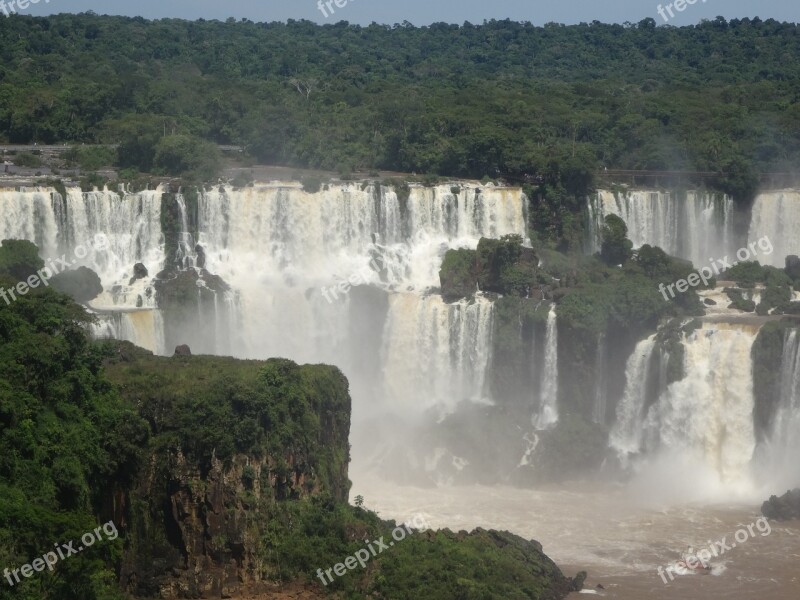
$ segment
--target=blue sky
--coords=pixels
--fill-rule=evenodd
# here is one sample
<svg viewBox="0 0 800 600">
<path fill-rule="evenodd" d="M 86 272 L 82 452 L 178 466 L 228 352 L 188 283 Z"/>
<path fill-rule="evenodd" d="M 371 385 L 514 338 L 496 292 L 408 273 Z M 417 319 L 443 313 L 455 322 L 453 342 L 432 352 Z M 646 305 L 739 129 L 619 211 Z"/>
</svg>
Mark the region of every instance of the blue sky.
<svg viewBox="0 0 800 600">
<path fill-rule="evenodd" d="M 349 0 L 341 9 L 333 4 L 334 14 L 325 18 L 317 6 L 318 0 L 41 0 L 18 12 L 34 15 L 93 10 L 99 14 L 142 16 L 146 18 L 177 17 L 191 19 L 203 18 L 207 19 L 246 18 L 256 21 L 270 21 L 292 19 L 307 19 L 322 23 L 344 20 L 364 24 L 374 22 L 393 24 L 407 20 L 417 26 L 441 21 L 461 24 L 465 21 L 480 23 L 485 19 L 509 19 L 543 24 L 549 22 L 574 23 L 598 20 L 604 22 L 637 22 L 650 16 L 663 25 L 664 20 L 657 11 L 658 0 Z M 758 17 L 795 22 L 800 21 L 800 2 L 795 0 L 696 0 L 694 5 L 685 5 L 683 12 L 673 11 L 673 19 L 664 11 L 671 25 L 691 24 L 721 15 L 727 18 Z M 676 0 L 660 0 L 664 7 Z"/>
</svg>

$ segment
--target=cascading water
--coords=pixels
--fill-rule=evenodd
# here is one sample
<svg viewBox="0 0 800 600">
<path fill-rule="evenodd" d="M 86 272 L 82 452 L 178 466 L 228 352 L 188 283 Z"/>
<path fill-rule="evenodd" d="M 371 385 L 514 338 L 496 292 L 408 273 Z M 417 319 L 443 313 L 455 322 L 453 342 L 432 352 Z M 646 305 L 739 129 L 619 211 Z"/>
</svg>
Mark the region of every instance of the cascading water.
<svg viewBox="0 0 800 600">
<path fill-rule="evenodd" d="M 0 240 L 11 239 L 27 240 L 36 244 L 44 257 L 52 258 L 57 256 L 61 238 L 64 234 L 63 228 L 64 216 L 63 198 L 60 193 L 47 189 L 37 189 L 32 191 L 0 190 Z"/>
<path fill-rule="evenodd" d="M 100 311 L 117 310 L 131 311 L 137 308 L 155 308 L 155 297 L 148 280 L 141 279 L 131 282 L 134 264 L 141 262 L 152 273 L 159 271 L 164 261 L 161 225 L 161 189 L 130 194 L 107 191 L 82 192 L 78 189 L 69 189 L 65 198 L 54 189 L 29 190 L 0 190 L 0 239 L 25 239 L 36 243 L 46 263 L 63 271 L 65 267 L 55 259 L 62 257 L 70 268 L 85 266 L 97 272 L 105 291 L 90 304 Z M 139 335 L 144 326 L 125 325 L 123 321 L 142 320 L 144 316 L 128 316 L 111 327 L 121 339 L 142 343 L 145 347 L 156 348 L 164 332 Z M 153 322 L 160 327 L 160 320 L 153 316 Z"/>
<path fill-rule="evenodd" d="M 617 407 L 616 421 L 610 435 L 610 444 L 620 455 L 624 461 L 628 455 L 639 452 L 642 448 L 642 426 L 645 415 L 644 410 L 647 396 L 649 369 L 650 363 L 656 344 L 656 336 L 654 335 L 638 343 L 626 364 L 625 377 L 626 382 L 623 397 Z"/>
<path fill-rule="evenodd" d="M 754 403 L 751 351 L 759 327 L 745 324 L 704 323 L 701 328 L 683 336 L 685 378 L 669 385 L 659 396 L 657 401 L 644 412 L 649 377 L 647 365 L 653 352 L 654 337 L 640 343 L 628 363 L 626 393 L 618 408 L 618 420 L 611 436 L 611 444 L 620 454 L 639 455 L 647 462 L 648 456 L 693 470 L 715 475 L 718 484 L 733 488 L 750 489 L 750 464 L 755 450 L 755 437 L 753 417 Z"/>
<path fill-rule="evenodd" d="M 66 201 L 66 218 L 58 227 L 63 232 L 66 246 L 62 252 L 69 254 L 80 246 L 89 251 L 85 258 L 76 257 L 75 266 L 87 266 L 97 273 L 107 291 L 115 285 L 126 287 L 135 263 L 143 263 L 150 273 L 161 271 L 164 261 L 164 239 L 161 227 L 161 199 L 164 191 L 160 188 L 131 194 L 127 193 L 121 194 L 107 190 L 82 193 L 79 189 L 68 189 Z M 112 305 L 136 307 L 137 294 L 116 294 Z M 96 251 L 90 250 L 100 234 L 104 235 L 108 242 L 107 247 Z M 154 307 L 152 298 L 144 305 Z M 107 301 L 98 303 L 107 306 Z"/>
<path fill-rule="evenodd" d="M 129 341 L 138 346 L 159 355 L 165 354 L 164 331 L 164 325 L 160 311 L 153 309 L 148 310 L 121 311 L 98 314 L 98 322 L 93 328 L 93 335 L 99 339 L 117 339 Z"/>
<path fill-rule="evenodd" d="M 437 295 L 419 297 L 415 294 L 401 293 L 390 296 L 388 317 L 383 336 L 382 360 L 385 374 L 385 401 L 387 409 L 403 414 L 433 408 L 444 414 L 452 410 L 461 401 L 483 402 L 486 370 L 490 357 L 493 303 L 479 296 L 475 302 L 462 301 L 455 304 L 447 304 Z"/>
<path fill-rule="evenodd" d="M 785 190 L 758 194 L 752 208 L 752 215 L 748 238 L 748 243 L 757 243 L 760 238 L 768 237 L 774 247 L 774 251 L 768 255 L 762 252 L 750 260 L 757 260 L 762 263 L 782 268 L 785 263 L 785 257 L 789 255 L 800 255 L 800 237 L 797 233 L 800 229 L 800 191 L 794 190 Z"/>
<path fill-rule="evenodd" d="M 731 198 L 696 192 L 687 192 L 685 199 L 669 192 L 632 190 L 621 193 L 599 190 L 596 196 L 589 198 L 590 233 L 589 248 L 591 252 L 599 251 L 600 235 L 605 217 L 612 214 L 621 217 L 628 227 L 628 236 L 636 248 L 646 244 L 660 247 L 669 254 L 690 260 L 696 265 L 706 264 L 711 257 L 720 258 L 730 255 L 738 249 L 734 227 L 734 204 Z"/>
<path fill-rule="evenodd" d="M 600 333 L 598 337 L 597 349 L 595 357 L 595 366 L 596 386 L 595 397 L 592 412 L 592 419 L 594 423 L 601 425 L 605 425 L 607 418 L 608 403 L 607 392 L 607 375 L 606 358 L 607 350 L 606 337 L 604 333 Z"/>
<path fill-rule="evenodd" d="M 548 429 L 557 423 L 559 418 L 558 409 L 558 341 L 557 318 L 555 305 L 552 305 L 548 314 L 546 329 L 544 363 L 539 399 L 540 399 L 539 409 L 534 421 L 535 428 L 539 430 Z"/>
<path fill-rule="evenodd" d="M 800 473 L 797 457 L 800 452 L 800 332 L 795 327 L 785 330 L 779 376 L 778 395 L 772 422 L 772 428 L 766 441 L 764 468 L 777 481 L 780 486 L 788 488 L 797 484 Z"/>
<path fill-rule="evenodd" d="M 207 267 L 240 292 L 242 319 L 249 324 L 239 350 L 241 356 L 260 357 L 282 354 L 300 361 L 318 360 L 331 356 L 341 365 L 349 335 L 349 285 L 381 286 L 400 292 L 416 291 L 415 302 L 426 302 L 419 294 L 439 285 L 438 272 L 444 252 L 453 247 L 476 247 L 480 237 L 514 233 L 526 236 L 523 198 L 520 191 L 464 186 L 456 196 L 448 185 L 434 188 L 411 187 L 407 201 L 402 203 L 393 189 L 373 185 L 343 184 L 310 195 L 297 185 L 275 184 L 235 191 L 230 188 L 202 192 L 199 201 L 199 243 L 206 249 Z"/>
</svg>

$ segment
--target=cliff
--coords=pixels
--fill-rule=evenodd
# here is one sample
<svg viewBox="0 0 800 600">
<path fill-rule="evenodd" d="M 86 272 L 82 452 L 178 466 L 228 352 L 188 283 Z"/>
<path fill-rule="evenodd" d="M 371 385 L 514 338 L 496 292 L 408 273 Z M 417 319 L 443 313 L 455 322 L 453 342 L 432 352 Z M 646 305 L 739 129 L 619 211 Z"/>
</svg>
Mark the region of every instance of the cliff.
<svg viewBox="0 0 800 600">
<path fill-rule="evenodd" d="M 118 344 L 115 357 L 105 365 L 109 379 L 150 424 L 152 432 L 146 460 L 131 489 L 119 494 L 114 518 L 128 530 L 129 536 L 120 574 L 123 587 L 133 594 L 166 598 L 219 597 L 266 588 L 273 566 L 266 555 L 263 541 L 270 524 L 269 515 L 283 502 L 323 497 L 346 503 L 350 483 L 347 476 L 350 401 L 345 377 L 336 368 L 323 366 L 298 366 L 282 359 L 263 362 L 192 356 L 165 358 L 149 356 L 127 344 Z"/>
</svg>

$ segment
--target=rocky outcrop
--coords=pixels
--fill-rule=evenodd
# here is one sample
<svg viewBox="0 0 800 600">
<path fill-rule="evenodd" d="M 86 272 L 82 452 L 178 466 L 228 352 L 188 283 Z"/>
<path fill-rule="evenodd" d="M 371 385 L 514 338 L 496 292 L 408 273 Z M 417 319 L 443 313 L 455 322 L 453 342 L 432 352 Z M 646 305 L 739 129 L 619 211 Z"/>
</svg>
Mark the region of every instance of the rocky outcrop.
<svg viewBox="0 0 800 600">
<path fill-rule="evenodd" d="M 141 475 L 138 487 L 131 493 L 134 505 L 147 508 L 144 512 L 132 515 L 133 531 L 146 533 L 135 540 L 123 563 L 121 579 L 124 588 L 136 595 L 169 599 L 188 598 L 226 598 L 243 593 L 264 593 L 272 587 L 269 578 L 271 565 L 262 553 L 262 538 L 270 522 L 258 508 L 277 497 L 301 499 L 321 492 L 320 487 L 309 465 L 300 457 L 290 455 L 286 465 L 289 473 L 284 476 L 280 458 L 236 455 L 228 465 L 215 457 L 209 471 L 205 474 L 179 451 L 159 457 L 154 455 L 147 471 Z"/>
<path fill-rule="evenodd" d="M 50 283 L 57 290 L 70 296 L 78 303 L 85 304 L 94 299 L 104 291 L 99 276 L 92 270 L 86 267 L 79 267 L 79 268 L 62 272 L 55 275 L 51 278 Z"/>
<path fill-rule="evenodd" d="M 331 366 L 299 366 L 284 360 L 258 362 L 203 356 L 156 357 L 128 351 L 111 353 L 105 368 L 111 381 L 151 425 L 151 439 L 143 465 L 129 486 L 115 493 L 114 521 L 119 523 L 127 542 L 120 572 L 121 587 L 134 596 L 170 599 L 187 598 L 226 598 L 235 595 L 272 591 L 278 576 L 274 554 L 265 546 L 275 505 L 319 497 L 346 504 L 350 485 L 347 475 L 350 403 L 345 376 Z"/>
<path fill-rule="evenodd" d="M 187 344 L 201 354 L 217 353 L 226 348 L 225 340 L 217 339 L 221 333 L 228 332 L 232 307 L 227 297 L 232 295 L 229 285 L 220 277 L 200 268 L 189 268 L 184 270 L 166 270 L 159 273 L 155 279 L 156 301 L 164 316 L 165 330 L 165 342 L 167 347 Z M 218 323 L 224 323 L 226 327 L 217 327 Z"/>
<path fill-rule="evenodd" d="M 788 492 L 779 498 L 779 497 L 772 495 L 769 500 L 763 503 L 761 510 L 763 515 L 771 520 L 784 521 L 800 519 L 800 488 Z"/>
</svg>

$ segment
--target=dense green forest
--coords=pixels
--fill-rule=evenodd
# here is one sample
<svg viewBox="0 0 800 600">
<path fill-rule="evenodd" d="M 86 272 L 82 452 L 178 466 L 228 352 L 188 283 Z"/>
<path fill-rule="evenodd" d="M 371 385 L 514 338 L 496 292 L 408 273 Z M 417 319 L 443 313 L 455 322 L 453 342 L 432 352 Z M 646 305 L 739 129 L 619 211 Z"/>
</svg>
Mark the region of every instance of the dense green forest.
<svg viewBox="0 0 800 600">
<path fill-rule="evenodd" d="M 242 145 L 259 162 L 330 169 L 385 169 L 456 176 L 535 177 L 570 194 L 583 190 L 597 168 L 692 169 L 728 173 L 718 187 L 743 194 L 751 190 L 755 171 L 791 171 L 800 161 L 800 32 L 796 25 L 756 19 L 707 21 L 693 27 L 658 27 L 652 18 L 636 24 L 534 25 L 510 21 L 417 27 L 410 24 L 357 26 L 343 22 L 322 27 L 306 21 L 279 23 L 159 20 L 81 14 L 36 18 L 19 15 L 0 20 L 0 140 L 15 143 L 101 142 L 122 144 L 119 165 L 149 172 L 158 153 L 165 168 L 187 139 L 162 140 L 175 135 Z"/>
</svg>

